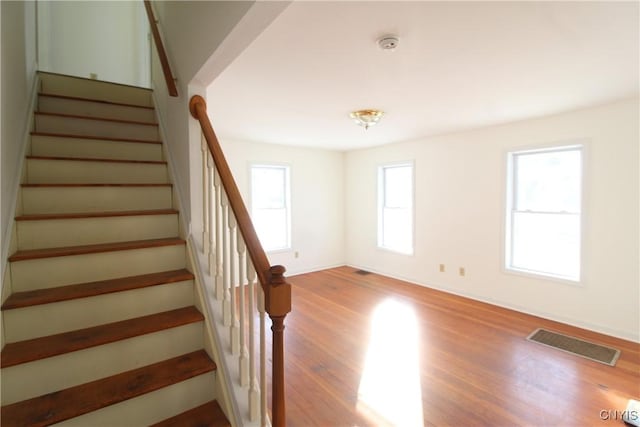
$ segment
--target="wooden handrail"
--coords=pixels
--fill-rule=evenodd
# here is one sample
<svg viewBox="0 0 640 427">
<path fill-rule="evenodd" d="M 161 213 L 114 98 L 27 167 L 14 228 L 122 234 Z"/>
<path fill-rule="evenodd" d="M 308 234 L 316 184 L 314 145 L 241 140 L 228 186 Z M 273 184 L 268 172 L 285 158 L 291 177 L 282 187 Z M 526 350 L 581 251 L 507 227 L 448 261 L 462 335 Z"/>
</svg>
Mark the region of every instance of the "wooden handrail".
<svg viewBox="0 0 640 427">
<path fill-rule="evenodd" d="M 209 149 L 211 153 L 222 184 L 226 192 L 229 203 L 236 218 L 238 227 L 242 234 L 259 280 L 263 285 L 269 283 L 271 275 L 269 262 L 260 242 L 250 217 L 227 162 L 206 112 L 206 102 L 201 96 L 195 95 L 190 99 L 189 108 L 191 115 L 199 121 Z"/>
<path fill-rule="evenodd" d="M 282 427 L 286 426 L 285 412 L 284 371 L 284 319 L 291 310 L 291 286 L 284 278 L 285 267 L 279 265 L 271 266 L 260 242 L 250 217 L 214 131 L 206 111 L 206 102 L 201 96 L 195 95 L 190 99 L 189 110 L 192 116 L 199 121 L 201 129 L 212 157 L 222 185 L 226 193 L 229 204 L 235 216 L 238 229 L 242 235 L 248 252 L 265 296 L 265 309 L 272 321 L 272 426 L 277 427 Z"/>
<path fill-rule="evenodd" d="M 143 0 L 150 27 L 157 50 L 160 61 L 167 86 L 169 95 L 173 97 L 177 97 L 178 93 L 174 78 L 171 70 L 165 48 L 164 47 L 153 11 L 150 0 Z"/>
</svg>

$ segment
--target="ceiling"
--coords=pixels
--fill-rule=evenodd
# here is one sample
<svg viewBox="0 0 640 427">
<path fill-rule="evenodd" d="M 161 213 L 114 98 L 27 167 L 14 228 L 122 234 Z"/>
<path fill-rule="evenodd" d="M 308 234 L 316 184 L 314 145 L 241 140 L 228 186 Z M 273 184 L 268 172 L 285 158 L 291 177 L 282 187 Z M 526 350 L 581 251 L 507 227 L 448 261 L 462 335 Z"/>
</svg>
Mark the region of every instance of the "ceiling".
<svg viewBox="0 0 640 427">
<path fill-rule="evenodd" d="M 382 2 L 370 1 L 314 2 L 298 1 L 291 4 L 212 83 L 207 92 L 208 110 L 217 133 L 221 138 L 346 150 L 397 142 L 542 116 L 587 107 L 637 95 L 639 91 L 639 2 Z M 351 111 L 366 108 L 382 109 L 386 113 L 379 124 L 367 130 L 356 125 L 348 116 Z M 400 41 L 396 51 L 382 51 L 375 41 L 387 33 L 397 35 Z"/>
</svg>

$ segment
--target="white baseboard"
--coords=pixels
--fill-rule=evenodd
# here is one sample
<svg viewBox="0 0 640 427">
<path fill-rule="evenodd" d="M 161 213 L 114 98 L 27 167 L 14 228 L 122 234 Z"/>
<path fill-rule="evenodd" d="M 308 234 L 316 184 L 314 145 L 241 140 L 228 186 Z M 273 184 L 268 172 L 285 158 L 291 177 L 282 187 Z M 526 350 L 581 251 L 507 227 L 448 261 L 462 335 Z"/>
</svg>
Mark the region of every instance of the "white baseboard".
<svg viewBox="0 0 640 427">
<path fill-rule="evenodd" d="M 307 269 L 287 271 L 285 273 L 285 277 L 289 277 L 294 276 L 326 270 L 344 266 L 347 264 L 341 263 L 338 264 L 330 265 L 323 266 L 313 267 Z"/>
<path fill-rule="evenodd" d="M 484 297 L 471 293 L 466 293 L 455 290 L 446 285 L 432 281 L 428 284 L 422 283 L 406 277 L 391 274 L 369 267 L 350 264 L 346 264 L 350 267 L 364 270 L 420 286 L 444 292 L 507 309 L 557 322 L 603 334 L 625 340 L 640 343 L 640 337 L 633 335 L 626 331 L 619 330 L 573 318 L 564 316 L 559 316 L 555 314 L 543 311 L 532 310 L 518 305 L 508 303 L 497 299 Z"/>
</svg>

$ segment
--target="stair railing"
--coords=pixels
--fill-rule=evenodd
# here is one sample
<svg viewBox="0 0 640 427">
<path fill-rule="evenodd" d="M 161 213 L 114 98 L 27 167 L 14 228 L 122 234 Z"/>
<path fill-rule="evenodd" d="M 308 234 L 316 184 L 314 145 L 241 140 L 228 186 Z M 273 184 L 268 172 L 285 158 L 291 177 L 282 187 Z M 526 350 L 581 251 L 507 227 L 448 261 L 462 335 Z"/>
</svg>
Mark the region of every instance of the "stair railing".
<svg viewBox="0 0 640 427">
<path fill-rule="evenodd" d="M 285 267 L 279 265 L 271 266 L 261 244 L 207 114 L 205 100 L 197 95 L 191 98 L 189 108 L 191 115 L 199 121 L 202 133 L 203 207 L 203 253 L 208 262 L 209 275 L 215 278 L 213 285 L 215 298 L 222 302 L 223 312 L 223 323 L 230 333 L 231 349 L 221 349 L 229 352 L 237 359 L 239 376 L 237 380 L 240 387 L 246 388 L 249 405 L 249 417 L 251 421 L 260 421 L 260 426 L 268 425 L 267 402 L 267 376 L 266 355 L 265 311 L 272 321 L 271 412 L 271 424 L 276 427 L 285 427 L 284 358 L 284 319 L 291 310 L 291 286 L 284 278 Z M 255 335 L 259 337 L 259 348 L 256 348 Z M 259 331 L 255 327 L 255 318 L 259 320 Z M 255 286 L 256 276 L 260 286 Z"/>
<path fill-rule="evenodd" d="M 177 97 L 178 93 L 174 78 L 170 67 L 167 54 L 157 24 L 158 22 L 155 17 L 150 0 L 143 0 L 146 12 L 149 22 L 152 35 L 157 51 L 167 86 L 169 95 L 173 97 Z"/>
</svg>

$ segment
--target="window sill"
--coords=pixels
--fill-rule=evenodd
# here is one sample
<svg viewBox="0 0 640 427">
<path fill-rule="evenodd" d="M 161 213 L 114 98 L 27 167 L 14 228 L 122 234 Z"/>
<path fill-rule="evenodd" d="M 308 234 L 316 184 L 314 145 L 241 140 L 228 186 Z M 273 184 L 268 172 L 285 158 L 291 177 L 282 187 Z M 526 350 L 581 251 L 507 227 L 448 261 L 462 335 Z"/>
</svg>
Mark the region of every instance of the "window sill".
<svg viewBox="0 0 640 427">
<path fill-rule="evenodd" d="M 575 280 L 565 277 L 552 275 L 534 271 L 509 267 L 504 267 L 503 270 L 504 273 L 528 278 L 533 279 L 541 280 L 563 284 L 578 287 L 583 287 L 585 283 L 581 280 Z"/>
<path fill-rule="evenodd" d="M 377 246 L 377 249 L 381 251 L 388 252 L 398 255 L 411 256 L 415 255 L 413 251 L 409 252 L 406 252 L 398 250 L 380 246 Z"/>
</svg>

